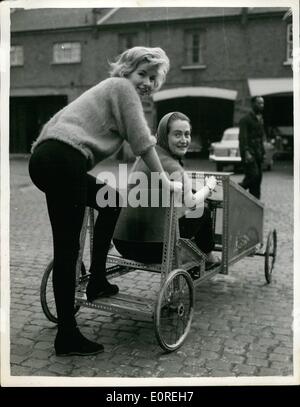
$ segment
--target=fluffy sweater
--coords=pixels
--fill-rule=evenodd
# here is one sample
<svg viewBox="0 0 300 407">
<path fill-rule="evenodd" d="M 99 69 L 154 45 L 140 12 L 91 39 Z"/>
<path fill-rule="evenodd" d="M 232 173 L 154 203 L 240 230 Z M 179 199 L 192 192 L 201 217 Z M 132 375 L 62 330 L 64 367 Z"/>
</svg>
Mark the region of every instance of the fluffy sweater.
<svg viewBox="0 0 300 407">
<path fill-rule="evenodd" d="M 104 159 L 116 152 L 125 139 L 129 143 L 136 156 L 142 155 L 147 149 L 156 144 L 156 138 L 152 136 L 146 121 L 140 99 L 132 83 L 127 78 L 108 78 L 87 91 L 53 116 L 44 126 L 39 136 L 32 146 L 32 152 L 41 143 L 50 139 L 58 140 L 67 143 L 83 153 L 89 161 L 91 168 Z"/>
</svg>

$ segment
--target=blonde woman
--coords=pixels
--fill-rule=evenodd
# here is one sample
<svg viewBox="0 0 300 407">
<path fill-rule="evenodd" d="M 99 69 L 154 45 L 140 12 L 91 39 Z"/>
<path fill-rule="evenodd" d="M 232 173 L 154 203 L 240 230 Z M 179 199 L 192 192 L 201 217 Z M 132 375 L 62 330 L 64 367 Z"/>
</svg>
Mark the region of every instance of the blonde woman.
<svg viewBox="0 0 300 407">
<path fill-rule="evenodd" d="M 40 135 L 33 145 L 29 168 L 31 179 L 38 188 L 45 193 L 50 221 L 52 228 L 54 253 L 53 284 L 58 320 L 58 330 L 54 345 L 57 356 L 98 354 L 104 350 L 103 345 L 88 340 L 79 331 L 74 314 L 76 261 L 79 250 L 79 237 L 86 205 L 99 209 L 99 215 L 96 222 L 92 264 L 90 271 L 91 275 L 87 290 L 87 297 L 90 302 L 99 297 L 113 295 L 118 292 L 118 287 L 106 281 L 105 270 L 106 257 L 119 213 L 119 206 L 99 208 L 95 198 L 98 190 L 106 184 L 96 184 L 96 179 L 86 173 L 97 164 L 117 151 L 125 139 L 128 141 L 135 155 L 141 157 L 151 171 L 164 172 L 155 149 L 156 139 L 151 134 L 144 116 L 140 96 L 151 93 L 159 89 L 164 82 L 169 68 L 169 59 L 163 50 L 158 48 L 135 47 L 124 52 L 111 66 L 110 77 L 90 89 L 60 111 L 44 126 Z M 170 182 L 167 176 L 163 175 L 164 187 L 176 190 L 180 189 L 182 184 Z"/>
</svg>

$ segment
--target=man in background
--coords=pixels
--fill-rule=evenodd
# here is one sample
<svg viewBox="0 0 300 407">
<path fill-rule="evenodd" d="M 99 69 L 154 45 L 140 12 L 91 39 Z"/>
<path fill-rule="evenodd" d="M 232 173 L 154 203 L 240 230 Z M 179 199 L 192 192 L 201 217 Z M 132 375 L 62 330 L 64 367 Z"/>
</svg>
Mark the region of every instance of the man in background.
<svg viewBox="0 0 300 407">
<path fill-rule="evenodd" d="M 240 185 L 247 190 L 258 199 L 260 199 L 261 193 L 262 171 L 262 164 L 265 156 L 264 143 L 264 126 L 262 113 L 264 109 L 264 99 L 260 96 L 256 96 L 251 99 L 251 104 L 252 110 L 243 117 L 241 119 L 239 125 L 239 146 L 244 172 L 244 178 Z"/>
</svg>

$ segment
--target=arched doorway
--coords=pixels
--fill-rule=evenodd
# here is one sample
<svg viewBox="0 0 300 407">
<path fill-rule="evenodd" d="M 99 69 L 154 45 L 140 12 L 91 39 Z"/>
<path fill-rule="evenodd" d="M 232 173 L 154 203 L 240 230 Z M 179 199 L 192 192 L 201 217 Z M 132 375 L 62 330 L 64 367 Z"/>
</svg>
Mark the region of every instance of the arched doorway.
<svg viewBox="0 0 300 407">
<path fill-rule="evenodd" d="M 38 96 L 10 97 L 10 153 L 29 153 L 33 142 L 37 138 L 42 127 L 55 113 L 67 104 L 67 95 L 50 95 L 48 96 Z"/>
<path fill-rule="evenodd" d="M 204 156 L 208 156 L 208 149 L 211 142 L 219 140 L 224 129 L 233 126 L 234 102 L 236 98 L 237 92 L 231 90 L 214 88 L 194 87 L 192 88 L 180 88 L 164 90 L 155 94 L 153 99 L 155 103 L 156 109 L 157 123 L 167 113 L 174 111 L 180 111 L 188 116 L 191 120 L 193 128 L 192 135 L 192 152 L 200 153 Z"/>
<path fill-rule="evenodd" d="M 275 94 L 271 95 L 265 95 L 264 97 L 265 103 L 265 107 L 264 111 L 265 121 L 268 126 L 293 126 L 293 94 Z"/>
<path fill-rule="evenodd" d="M 269 138 L 276 138 L 276 143 L 277 153 L 280 155 L 285 153 L 289 157 L 293 157 L 294 141 L 294 137 L 293 124 L 294 120 L 293 111 L 293 82 L 292 78 L 262 78 L 258 79 L 249 79 L 248 82 L 251 98 L 258 95 L 263 96 L 265 102 L 264 115 L 264 119 L 266 131 Z"/>
</svg>

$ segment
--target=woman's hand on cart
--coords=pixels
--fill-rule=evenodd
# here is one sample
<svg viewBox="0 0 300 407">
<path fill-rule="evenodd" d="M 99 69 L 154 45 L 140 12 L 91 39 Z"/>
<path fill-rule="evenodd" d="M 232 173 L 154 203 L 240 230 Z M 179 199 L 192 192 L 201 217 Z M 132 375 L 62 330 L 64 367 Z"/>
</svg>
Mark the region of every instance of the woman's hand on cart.
<svg viewBox="0 0 300 407">
<path fill-rule="evenodd" d="M 175 181 L 171 181 L 170 184 L 170 190 L 177 194 L 181 194 L 183 190 L 183 184 L 181 182 Z"/>
<path fill-rule="evenodd" d="M 205 177 L 205 186 L 207 186 L 210 192 L 210 196 L 214 190 L 215 192 L 216 184 L 217 186 L 217 181 L 215 177 L 216 176 L 212 176 L 208 177 Z"/>
</svg>

